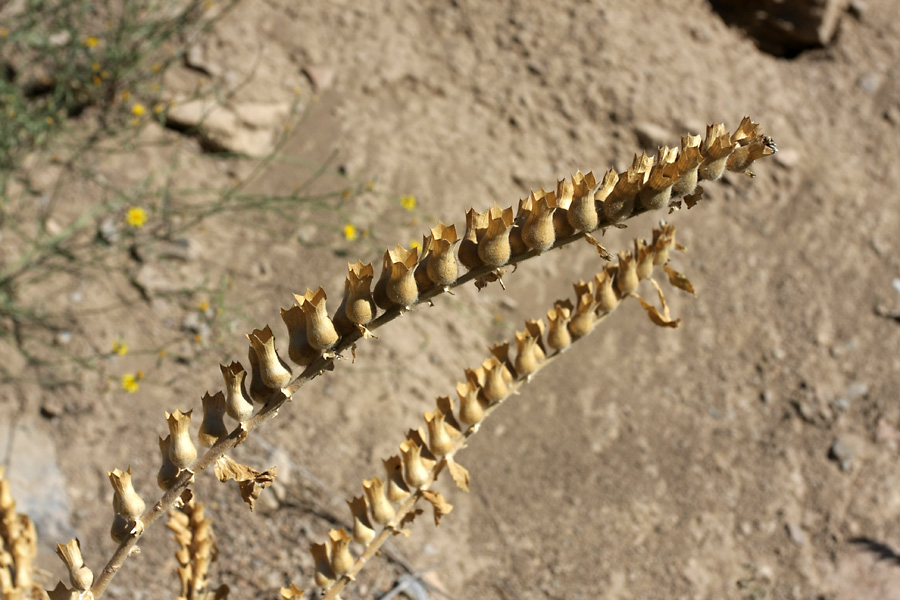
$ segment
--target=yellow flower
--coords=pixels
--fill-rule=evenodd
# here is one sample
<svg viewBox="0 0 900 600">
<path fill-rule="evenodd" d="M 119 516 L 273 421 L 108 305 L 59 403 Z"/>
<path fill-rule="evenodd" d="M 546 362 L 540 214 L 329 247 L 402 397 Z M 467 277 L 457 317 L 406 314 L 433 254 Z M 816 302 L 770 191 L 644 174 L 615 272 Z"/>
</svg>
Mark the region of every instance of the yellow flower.
<svg viewBox="0 0 900 600">
<path fill-rule="evenodd" d="M 156 103 L 153 108 L 153 112 L 158 115 L 164 112 L 165 110 L 165 105 L 162 103 Z"/>
<path fill-rule="evenodd" d="M 95 62 L 92 63 L 92 71 L 100 71 L 101 67 L 100 63 L 95 61 Z"/>
<path fill-rule="evenodd" d="M 411 240 L 409 245 L 411 250 L 413 249 L 417 249 L 421 248 L 421 243 L 415 240 Z"/>
<path fill-rule="evenodd" d="M 199 304 L 198 308 L 201 312 L 205 312 L 209 309 L 210 305 L 208 300 L 204 300 Z"/>
<path fill-rule="evenodd" d="M 85 43 L 84 41 L 85 46 L 91 48 L 95 47 L 99 44 L 99 40 L 97 37 L 91 36 L 87 38 L 86 37 Z"/>
<path fill-rule="evenodd" d="M 119 355 L 126 355 L 129 349 L 128 346 L 123 340 L 117 340 L 113 342 L 113 352 Z"/>
<path fill-rule="evenodd" d="M 139 207 L 131 207 L 128 211 L 125 218 L 127 224 L 132 227 L 139 228 L 143 226 L 148 218 L 143 208 Z"/>
<path fill-rule="evenodd" d="M 0 38 L 4 38 L 8 36 L 9 32 L 9 30 L 5 27 L 0 27 Z"/>
<path fill-rule="evenodd" d="M 126 101 L 130 99 L 131 95 L 130 91 L 125 90 L 127 91 L 123 91 L 121 95 L 121 100 Z"/>
<path fill-rule="evenodd" d="M 349 198 L 351 194 L 351 190 L 349 189 L 344 189 L 342 192 L 342 197 L 346 199 L 347 198 Z"/>
<path fill-rule="evenodd" d="M 146 110 L 143 104 L 135 103 L 131 109 L 132 114 L 136 116 L 141 116 L 145 114 Z"/>
<path fill-rule="evenodd" d="M 400 200 L 401 205 L 405 210 L 410 211 L 414 210 L 417 204 L 415 196 L 410 195 L 403 195 Z"/>
<path fill-rule="evenodd" d="M 354 241 L 358 237 L 358 233 L 357 229 L 354 225 L 347 223 L 343 228 L 343 234 L 345 238 L 349 241 Z"/>
<path fill-rule="evenodd" d="M 366 185 L 366 189 L 369 191 L 373 191 L 375 188 L 375 182 L 370 180 L 371 181 L 368 181 Z"/>
<path fill-rule="evenodd" d="M 139 388 L 138 378 L 135 374 L 127 373 L 121 377 L 121 385 L 122 389 L 129 393 L 135 393 Z"/>
</svg>

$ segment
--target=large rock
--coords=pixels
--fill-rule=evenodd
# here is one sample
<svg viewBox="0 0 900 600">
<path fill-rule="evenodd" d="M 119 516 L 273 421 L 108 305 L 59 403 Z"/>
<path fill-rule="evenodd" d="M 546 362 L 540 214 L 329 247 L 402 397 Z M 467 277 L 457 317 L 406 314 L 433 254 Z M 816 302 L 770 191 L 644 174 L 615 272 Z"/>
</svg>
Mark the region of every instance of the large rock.
<svg viewBox="0 0 900 600">
<path fill-rule="evenodd" d="M 212 151 L 224 151 L 253 156 L 263 156 L 272 152 L 291 110 L 291 104 L 287 102 L 257 103 L 244 103 L 231 106 L 219 104 L 214 99 L 196 99 L 174 103 L 168 111 L 166 125 L 171 128 L 197 136 L 206 149 Z"/>
</svg>

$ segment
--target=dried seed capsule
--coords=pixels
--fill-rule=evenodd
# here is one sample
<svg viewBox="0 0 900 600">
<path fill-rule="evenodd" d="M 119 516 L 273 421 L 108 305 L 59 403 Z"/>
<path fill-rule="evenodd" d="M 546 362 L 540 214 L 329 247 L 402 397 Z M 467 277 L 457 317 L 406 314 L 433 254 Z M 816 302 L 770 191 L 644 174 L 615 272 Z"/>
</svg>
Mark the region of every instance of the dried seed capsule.
<svg viewBox="0 0 900 600">
<path fill-rule="evenodd" d="M 335 580 L 336 576 L 331 566 L 330 551 L 330 547 L 325 544 L 310 544 L 310 551 L 314 559 L 315 567 L 315 574 L 314 579 L 317 586 L 321 587 L 325 587 L 331 584 Z"/>
<path fill-rule="evenodd" d="M 675 226 L 671 225 L 665 225 L 660 228 L 653 230 L 653 239 L 652 244 L 654 252 L 654 265 L 659 265 L 667 263 L 669 259 L 669 253 L 672 249 L 677 247 L 675 240 Z"/>
<path fill-rule="evenodd" d="M 634 239 L 635 246 L 634 255 L 636 258 L 636 272 L 639 280 L 643 280 L 648 279 L 651 275 L 653 270 L 655 254 L 652 247 L 647 244 L 643 239 Z"/>
<path fill-rule="evenodd" d="M 249 388 L 249 396 L 253 401 L 264 404 L 268 402 L 269 399 L 273 397 L 276 391 L 268 387 L 264 382 L 262 376 L 262 371 L 257 353 L 252 343 L 248 350 L 248 358 L 251 368 L 251 378 Z"/>
<path fill-rule="evenodd" d="M 517 354 L 515 364 L 516 373 L 520 377 L 525 377 L 535 372 L 545 357 L 544 352 L 537 343 L 540 338 L 536 336 L 530 331 L 520 331 L 515 334 L 517 349 Z"/>
<path fill-rule="evenodd" d="M 374 299 L 377 305 L 384 309 L 389 309 L 399 305 L 401 307 L 408 307 L 415 303 L 418 297 L 418 289 L 414 275 L 416 266 L 418 262 L 418 249 L 407 250 L 398 244 L 394 249 L 386 251 L 383 260 L 383 271 L 374 291 Z"/>
<path fill-rule="evenodd" d="M 473 208 L 466 212 L 466 232 L 460 244 L 458 254 L 460 262 L 469 270 L 474 270 L 485 265 L 479 256 L 478 251 L 479 243 L 489 224 L 489 212 L 481 213 L 476 212 Z"/>
<path fill-rule="evenodd" d="M 451 428 L 445 422 L 445 415 L 439 408 L 432 412 L 425 412 L 425 419 L 429 440 L 429 448 L 434 455 L 440 457 L 448 453 L 452 449 L 453 439 L 460 433 L 455 431 L 451 432 Z"/>
<path fill-rule="evenodd" d="M 120 544 L 131 538 L 132 527 L 128 520 L 116 513 L 110 530 L 110 536 L 112 540 L 118 544 Z"/>
<path fill-rule="evenodd" d="M 134 489 L 132 482 L 131 471 L 131 467 L 126 472 L 117 468 L 107 474 L 114 489 L 113 506 L 115 512 L 127 520 L 133 521 L 141 516 L 146 508 L 143 500 Z"/>
<path fill-rule="evenodd" d="M 603 212 L 605 217 L 612 222 L 619 222 L 630 216 L 633 211 L 635 198 L 646 182 L 653 164 L 653 159 L 642 152 L 640 156 L 635 155 L 632 166 L 620 176 L 612 191 L 603 203 Z"/>
<path fill-rule="evenodd" d="M 483 393 L 485 398 L 488 402 L 493 403 L 503 399 L 508 393 L 507 379 L 504 376 L 505 367 L 495 358 L 489 358 L 484 362 L 483 369 L 485 373 L 485 379 L 483 389 Z"/>
<path fill-rule="evenodd" d="M 731 141 L 731 137 L 726 132 L 723 124 L 707 125 L 707 132 L 700 149 L 703 159 L 698 171 L 699 179 L 714 181 L 721 177 L 726 167 L 727 159 L 739 145 Z"/>
<path fill-rule="evenodd" d="M 354 523 L 353 528 L 353 540 L 360 545 L 365 546 L 369 544 L 376 535 L 368 516 L 367 512 L 368 508 L 367 504 L 363 496 L 358 496 L 347 502 L 352 514 Z"/>
<path fill-rule="evenodd" d="M 580 281 L 574 285 L 577 301 L 575 313 L 569 323 L 568 328 L 572 336 L 577 339 L 585 335 L 591 331 L 596 321 L 596 316 L 595 312 L 597 304 L 593 294 L 592 284 Z"/>
<path fill-rule="evenodd" d="M 173 464 L 180 469 L 187 469 L 193 464 L 197 457 L 197 451 L 191 439 L 189 430 L 191 419 L 192 409 L 185 413 L 177 410 L 170 414 L 167 411 L 165 414 L 171 437 L 169 456 Z"/>
<path fill-rule="evenodd" d="M 354 560 L 349 550 L 350 536 L 343 528 L 336 530 L 332 529 L 329 533 L 329 537 L 331 544 L 331 566 L 334 574 L 338 576 L 342 575 L 350 570 L 354 564 Z"/>
<path fill-rule="evenodd" d="M 512 208 L 501 209 L 498 205 L 494 204 L 489 213 L 489 224 L 478 246 L 478 254 L 484 264 L 494 267 L 502 266 L 508 262 L 511 254 L 509 239 L 509 233 L 513 223 L 513 213 Z"/>
<path fill-rule="evenodd" d="M 411 487 L 419 488 L 427 483 L 430 479 L 430 470 L 425 464 L 424 460 L 421 455 L 422 447 L 410 440 L 406 440 L 400 444 L 400 449 L 404 467 L 403 471 L 404 481 Z"/>
<path fill-rule="evenodd" d="M 547 345 L 558 352 L 571 346 L 572 338 L 567 326 L 570 320 L 573 306 L 569 300 L 557 301 L 553 308 L 547 311 L 549 325 L 549 329 L 547 337 Z"/>
<path fill-rule="evenodd" d="M 601 202 L 609 195 L 618 177 L 614 171 L 609 171 L 616 177 L 609 186 L 610 181 L 609 172 L 600 184 L 595 183 L 592 172 L 583 177 L 580 172 L 573 176 L 573 200 L 568 208 L 567 215 L 568 221 L 574 231 L 583 232 L 593 231 L 599 224 L 599 214 L 597 210 L 597 193 L 602 189 L 606 190 L 601 195 Z"/>
<path fill-rule="evenodd" d="M 306 335 L 309 345 L 316 350 L 322 352 L 330 349 L 337 343 L 339 336 L 332 322 L 327 313 L 326 303 L 327 297 L 323 288 L 320 287 L 314 291 L 308 289 L 303 297 L 304 302 L 299 302 L 300 296 L 295 296 L 306 317 Z M 287 380 L 289 381 L 291 372 L 287 372 Z M 274 342 L 272 346 L 274 353 Z"/>
<path fill-rule="evenodd" d="M 672 188 L 677 175 L 677 169 L 674 164 L 678 152 L 665 146 L 658 150 L 657 159 L 649 174 L 646 184 L 639 194 L 639 198 L 643 207 L 649 210 L 660 209 L 668 205 L 671 197 Z"/>
<path fill-rule="evenodd" d="M 172 462 L 170 457 L 171 435 L 159 439 L 159 447 L 162 457 L 162 464 L 157 475 L 157 481 L 158 485 L 162 490 L 167 491 L 173 486 L 178 476 L 179 470 Z"/>
<path fill-rule="evenodd" d="M 376 304 L 372 295 L 371 287 L 374 276 L 374 269 L 371 263 L 366 264 L 358 260 L 356 264 L 348 265 L 348 274 L 345 284 L 345 295 L 342 305 L 343 311 L 339 308 L 337 314 L 343 313 L 346 320 L 355 325 L 366 325 L 374 319 L 377 312 Z M 334 321 L 337 322 L 337 315 Z"/>
<path fill-rule="evenodd" d="M 225 409 L 228 415 L 233 419 L 239 422 L 244 422 L 249 418 L 253 411 L 253 407 L 249 400 L 245 387 L 245 383 L 246 372 L 240 363 L 234 361 L 227 366 L 219 365 L 225 382 Z M 251 354 L 255 355 L 255 351 L 251 348 Z"/>
<path fill-rule="evenodd" d="M 386 498 L 393 503 L 401 502 L 410 496 L 410 491 L 403 479 L 402 472 L 403 467 L 401 457 L 394 455 L 388 459 L 382 461 L 386 472 Z"/>
<path fill-rule="evenodd" d="M 688 195 L 694 192 L 698 181 L 698 169 L 702 159 L 700 152 L 701 136 L 687 135 L 682 137 L 681 146 L 681 151 L 675 163 L 676 173 L 675 182 L 672 189 L 672 193 L 679 196 Z"/>
<path fill-rule="evenodd" d="M 551 248 L 555 241 L 555 231 L 553 225 L 553 215 L 557 206 L 555 192 L 546 193 L 542 188 L 538 193 L 532 192 L 531 211 L 522 229 L 522 239 L 526 246 L 541 253 Z"/>
<path fill-rule="evenodd" d="M 224 417 L 226 410 L 226 401 L 223 392 L 219 392 L 212 396 L 207 393 L 202 397 L 203 417 L 198 436 L 199 441 L 206 447 L 211 447 L 220 439 L 228 436 L 229 433 L 224 421 Z"/>
<path fill-rule="evenodd" d="M 93 574 L 89 568 L 85 565 L 83 558 L 79 540 L 76 538 L 71 540 L 65 545 L 57 544 L 57 554 L 65 564 L 70 576 L 70 584 L 77 590 L 81 592 L 85 592 L 90 589 L 93 582 Z"/>
<path fill-rule="evenodd" d="M 271 389 L 279 389 L 288 384 L 291 378 L 291 371 L 278 355 L 275 346 L 274 334 L 267 325 L 263 330 L 255 329 L 247 336 L 256 354 L 259 364 L 261 379 L 265 386 Z M 307 330 L 309 331 L 309 322 Z"/>
<path fill-rule="evenodd" d="M 431 229 L 430 243 L 426 249 L 430 253 L 426 269 L 427 276 L 435 284 L 441 286 L 449 286 L 455 282 L 458 276 L 458 263 L 453 251 L 459 240 L 457 234 L 455 225 L 447 226 L 440 222 L 437 226 Z"/>
<path fill-rule="evenodd" d="M 472 385 L 469 381 L 464 383 L 457 383 L 457 391 L 460 401 L 460 407 L 458 411 L 458 418 L 459 422 L 466 426 L 471 426 L 480 422 L 484 416 L 484 409 L 478 397 L 479 387 Z"/>
<path fill-rule="evenodd" d="M 633 292 L 637 289 L 639 282 L 637 271 L 637 263 L 633 256 L 628 251 L 621 251 L 618 255 L 619 259 L 617 276 L 616 277 L 616 285 L 619 292 L 623 297 Z"/>
<path fill-rule="evenodd" d="M 307 318 L 300 305 L 296 304 L 288 309 L 281 308 L 280 314 L 288 330 L 289 338 L 288 354 L 291 360 L 301 366 L 307 366 L 317 359 L 322 353 L 310 345 L 307 336 Z M 298 302 L 305 302 L 304 298 L 294 295 Z"/>
<path fill-rule="evenodd" d="M 379 525 L 385 525 L 395 516 L 395 509 L 387 499 L 384 494 L 384 485 L 379 478 L 376 477 L 371 480 L 364 481 L 363 485 L 370 509 L 373 523 Z"/>
<path fill-rule="evenodd" d="M 596 294 L 597 312 L 601 314 L 607 313 L 616 308 L 620 301 L 620 299 L 614 288 L 614 280 L 617 269 L 614 265 L 608 265 L 603 271 L 595 276 L 594 282 L 597 288 Z"/>
</svg>

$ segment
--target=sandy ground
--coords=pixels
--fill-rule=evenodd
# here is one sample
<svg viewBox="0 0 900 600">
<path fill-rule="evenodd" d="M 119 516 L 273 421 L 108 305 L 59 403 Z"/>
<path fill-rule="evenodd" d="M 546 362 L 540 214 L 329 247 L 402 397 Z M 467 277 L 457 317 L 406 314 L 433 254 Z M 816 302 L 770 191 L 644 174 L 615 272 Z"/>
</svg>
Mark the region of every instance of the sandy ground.
<svg viewBox="0 0 900 600">
<path fill-rule="evenodd" d="M 239 4 L 196 51 L 213 75 L 178 66 L 166 78 L 171 95 L 232 84 L 232 105 L 300 103 L 309 115 L 294 128 L 282 153 L 299 160 L 271 164 L 250 186 L 254 193 L 285 193 L 333 154 L 344 176 L 326 176 L 319 187 L 375 182 L 375 191 L 352 196 L 338 216 L 295 205 L 284 214 L 222 215 L 184 233 L 196 254 L 187 262 L 152 256 L 112 273 L 57 279 L 34 289 L 34 304 L 77 313 L 72 351 L 104 349 L 118 336 L 146 352 L 111 358 L 100 366 L 105 376 L 142 368 L 147 374 L 138 394 L 126 395 L 94 370 L 66 367 L 81 384 L 45 389 L 43 366 L 0 392 L 10 423 L 44 441 L 63 477 L 42 491 L 69 508 L 59 524 L 38 523 L 39 531 L 79 536 L 89 565 L 98 570 L 111 553 L 108 469 L 131 465 L 139 492 L 153 499 L 164 410 L 199 408 L 201 394 L 222 388 L 217 363 L 246 357 L 244 333 L 268 323 L 282 336 L 278 309 L 303 290 L 323 285 L 336 305 L 348 260 L 379 261 L 384 247 L 418 238 L 438 220 L 463 228 L 465 209 L 509 204 L 578 170 L 626 169 L 633 155 L 723 120 L 731 130 L 748 114 L 777 141 L 781 153 L 756 165 L 754 181 L 734 174 L 706 187 L 706 202 L 668 217 L 688 251 L 672 263 L 691 278 L 699 297 L 669 292 L 670 307 L 683 325 L 673 331 L 654 327 L 633 301 L 539 376 L 492 418 L 459 458 L 472 474 L 472 494 L 437 483 L 455 508 L 438 529 L 423 517 L 361 576 L 346 598 L 378 598 L 408 569 L 432 584 L 428 598 L 757 599 L 900 600 L 900 403 L 900 292 L 900 168 L 900 20 L 893 0 L 870 0 L 843 18 L 833 45 L 786 60 L 763 53 L 700 0 L 635 2 L 296 2 L 269 0 Z M 273 598 L 288 580 L 310 590 L 313 570 L 307 547 L 349 519 L 344 500 L 357 495 L 437 396 L 453 394 L 464 368 L 479 365 L 489 344 L 510 338 L 525 318 L 542 317 L 555 299 L 571 296 L 571 282 L 602 269 L 602 261 L 586 243 L 533 260 L 479 294 L 468 288 L 394 322 L 337 369 L 310 384 L 279 416 L 234 453 L 258 469 L 278 465 L 280 477 L 251 515 L 233 489 L 204 474 L 195 487 L 213 519 L 219 553 L 210 581 L 228 584 L 236 598 Z M 217 161 L 203 154 L 195 140 L 151 126 L 142 137 L 165 142 L 106 159 L 103 172 L 122 185 L 164 168 L 184 188 L 218 187 L 229 177 L 247 175 L 253 161 Z M 166 598 L 176 594 L 174 547 L 164 526 L 147 533 L 141 555 L 128 561 L 106 596 L 110 598 Z M 228 275 L 224 314 L 212 320 L 213 346 L 198 343 L 180 326 Z M 603 239 L 614 252 L 649 234 L 659 215 L 645 215 Z M 194 294 L 161 294 L 146 302 L 128 280 L 138 275 Z M 41 563 L 61 578 L 51 539 L 43 537 Z M 372 237 L 350 243 L 339 237 L 345 219 Z M 74 183 L 68 191 L 74 212 L 91 202 Z M 419 206 L 410 214 L 395 199 L 414 194 Z M 6 346 L 8 366 L 21 360 Z M 67 306 L 76 290 L 83 304 Z M 151 349 L 169 348 L 163 360 Z"/>
</svg>

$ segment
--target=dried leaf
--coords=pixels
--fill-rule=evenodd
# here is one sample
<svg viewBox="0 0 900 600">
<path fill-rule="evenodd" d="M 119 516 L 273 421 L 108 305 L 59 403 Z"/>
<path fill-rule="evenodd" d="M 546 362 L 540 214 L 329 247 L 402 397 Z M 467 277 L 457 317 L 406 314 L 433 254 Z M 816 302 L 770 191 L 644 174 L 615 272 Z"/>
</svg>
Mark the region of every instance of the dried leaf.
<svg viewBox="0 0 900 600">
<path fill-rule="evenodd" d="M 684 202 L 688 210 L 692 208 L 702 199 L 703 195 L 703 189 L 701 186 L 697 186 L 692 194 L 688 195 L 684 197 Z"/>
<path fill-rule="evenodd" d="M 470 481 L 469 472 L 462 466 L 453 460 L 452 457 L 447 457 L 447 465 L 452 479 L 461 490 L 468 493 L 470 490 L 469 485 Z"/>
<path fill-rule="evenodd" d="M 416 517 L 424 512 L 422 509 L 417 508 L 412 510 L 405 515 L 398 524 L 398 528 L 408 525 L 412 524 L 412 523 Z M 408 530 L 401 530 L 397 529 L 396 533 L 404 533 L 407 537 L 409 534 Z"/>
<path fill-rule="evenodd" d="M 595 247 L 598 253 L 604 260 L 608 261 L 612 261 L 612 256 L 608 250 L 595 238 L 589 233 L 585 232 L 584 235 L 585 238 L 591 245 Z"/>
<path fill-rule="evenodd" d="M 285 600 L 302 600 L 302 596 L 304 591 L 299 588 L 292 582 L 290 584 L 290 588 L 281 588 L 280 593 L 281 597 Z"/>
<path fill-rule="evenodd" d="M 257 500 L 264 489 L 273 483 L 277 474 L 277 466 L 262 472 L 236 462 L 224 454 L 214 465 L 214 470 L 218 479 L 223 482 L 234 480 L 238 482 L 242 498 L 249 506 L 252 511 Z"/>
<path fill-rule="evenodd" d="M 422 497 L 433 505 L 434 513 L 435 526 L 439 526 L 441 518 L 452 511 L 453 506 L 449 504 L 439 492 L 430 489 L 422 490 Z"/>
<path fill-rule="evenodd" d="M 668 275 L 670 284 L 677 288 L 681 289 L 695 296 L 697 295 L 689 279 L 683 274 L 669 267 L 664 265 L 663 268 Z"/>
<path fill-rule="evenodd" d="M 677 328 L 680 322 L 680 318 L 673 321 L 665 319 L 654 306 L 648 303 L 638 296 L 635 295 L 653 323 L 659 326 L 664 327 Z"/>
</svg>

